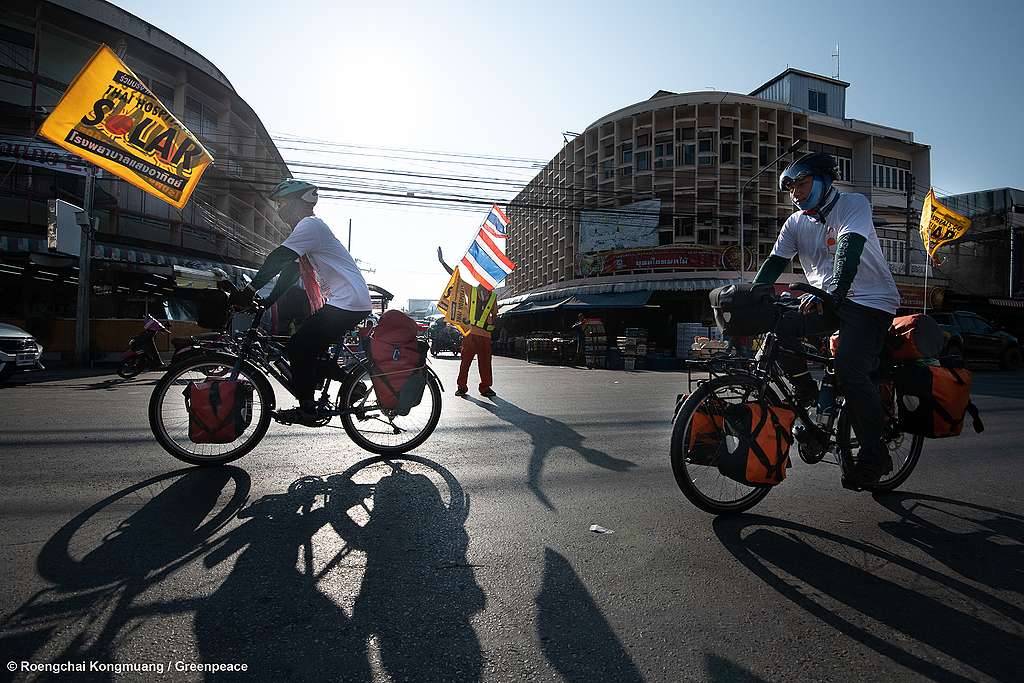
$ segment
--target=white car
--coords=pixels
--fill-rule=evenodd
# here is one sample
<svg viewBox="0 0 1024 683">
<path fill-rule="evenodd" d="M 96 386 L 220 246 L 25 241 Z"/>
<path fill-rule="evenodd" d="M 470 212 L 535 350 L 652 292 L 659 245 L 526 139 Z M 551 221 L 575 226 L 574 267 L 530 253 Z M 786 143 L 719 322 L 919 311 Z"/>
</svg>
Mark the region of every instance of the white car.
<svg viewBox="0 0 1024 683">
<path fill-rule="evenodd" d="M 29 333 L 13 325 L 0 323 L 0 381 L 4 381 L 17 371 L 37 369 L 44 369 L 40 359 L 43 348 Z"/>
</svg>

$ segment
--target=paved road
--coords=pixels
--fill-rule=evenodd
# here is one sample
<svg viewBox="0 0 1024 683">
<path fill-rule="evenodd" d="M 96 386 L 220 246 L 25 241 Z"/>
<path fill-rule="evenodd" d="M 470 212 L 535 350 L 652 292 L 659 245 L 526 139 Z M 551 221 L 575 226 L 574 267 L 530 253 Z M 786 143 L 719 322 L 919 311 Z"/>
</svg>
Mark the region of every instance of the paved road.
<svg viewBox="0 0 1024 683">
<path fill-rule="evenodd" d="M 978 372 L 975 395 L 988 431 L 927 444 L 921 465 L 900 493 L 880 499 L 841 490 L 835 466 L 795 464 L 789 479 L 748 515 L 717 520 L 691 507 L 674 485 L 667 459 L 671 407 L 684 375 L 550 368 L 498 357 L 495 363 L 498 399 L 453 398 L 456 361 L 434 360 L 447 388 L 442 426 L 414 456 L 391 464 L 366 457 L 339 430 L 273 426 L 263 445 L 230 468 L 187 469 L 161 451 L 150 438 L 144 411 L 154 374 L 124 384 L 103 376 L 71 377 L 0 390 L 0 563 L 5 569 L 0 602 L 0 660 L 171 666 L 167 679 L 202 679 L 203 672 L 176 669 L 202 663 L 244 664 L 262 680 L 567 680 L 571 681 L 1018 680 L 1024 643 L 1024 464 L 1024 375 Z M 615 533 L 590 533 L 592 523 Z"/>
</svg>

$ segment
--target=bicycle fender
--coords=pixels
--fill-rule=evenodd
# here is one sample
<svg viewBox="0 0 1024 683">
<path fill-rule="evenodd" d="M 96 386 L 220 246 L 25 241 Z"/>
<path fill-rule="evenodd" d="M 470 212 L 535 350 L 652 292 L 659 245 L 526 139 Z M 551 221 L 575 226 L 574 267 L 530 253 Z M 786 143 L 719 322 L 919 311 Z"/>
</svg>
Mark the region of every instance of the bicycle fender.
<svg viewBox="0 0 1024 683">
<path fill-rule="evenodd" d="M 442 393 L 444 392 L 443 384 L 440 378 L 432 368 L 428 365 L 426 368 L 430 376 L 432 376 L 437 382 L 439 386 Z"/>
</svg>

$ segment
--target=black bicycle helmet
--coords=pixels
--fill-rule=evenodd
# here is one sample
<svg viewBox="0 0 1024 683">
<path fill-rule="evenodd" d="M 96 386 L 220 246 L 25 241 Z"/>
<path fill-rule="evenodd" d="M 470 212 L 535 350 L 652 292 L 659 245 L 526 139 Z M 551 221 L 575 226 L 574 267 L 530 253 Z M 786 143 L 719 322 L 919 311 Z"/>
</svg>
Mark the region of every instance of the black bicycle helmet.
<svg viewBox="0 0 1024 683">
<path fill-rule="evenodd" d="M 814 152 L 804 154 L 787 167 L 779 177 L 779 190 L 787 193 L 794 183 L 808 176 L 819 178 L 828 185 L 839 178 L 839 173 L 836 161 L 832 155 L 822 152 Z"/>
</svg>

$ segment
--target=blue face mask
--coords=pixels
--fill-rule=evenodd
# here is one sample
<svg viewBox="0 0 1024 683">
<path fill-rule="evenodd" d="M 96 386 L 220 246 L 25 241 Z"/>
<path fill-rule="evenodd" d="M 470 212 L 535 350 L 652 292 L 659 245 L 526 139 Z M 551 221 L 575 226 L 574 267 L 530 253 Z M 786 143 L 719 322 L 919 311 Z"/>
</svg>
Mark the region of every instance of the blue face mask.
<svg viewBox="0 0 1024 683">
<path fill-rule="evenodd" d="M 816 209 L 819 205 L 828 187 L 822 179 L 815 177 L 813 180 L 812 189 L 806 200 L 802 202 L 795 202 L 800 209 L 806 211 Z"/>
</svg>

